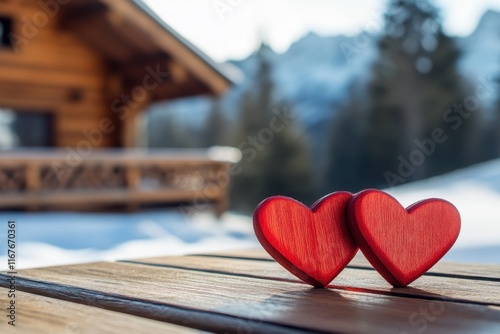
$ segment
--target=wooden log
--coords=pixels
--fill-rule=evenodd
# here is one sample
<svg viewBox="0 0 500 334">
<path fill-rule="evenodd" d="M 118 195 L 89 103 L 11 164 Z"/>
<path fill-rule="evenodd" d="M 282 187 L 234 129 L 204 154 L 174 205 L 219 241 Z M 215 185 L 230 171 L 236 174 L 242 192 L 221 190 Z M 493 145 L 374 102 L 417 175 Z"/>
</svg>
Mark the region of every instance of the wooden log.
<svg viewBox="0 0 500 334">
<path fill-rule="evenodd" d="M 73 31 L 87 43 L 92 46 L 95 50 L 99 50 L 104 57 L 124 63 L 131 59 L 133 56 L 134 51 L 126 43 L 123 37 L 110 28 L 107 17 L 109 15 L 107 11 L 102 11 L 91 16 L 80 18 L 72 18 L 64 22 L 64 25 L 69 29 Z"/>
<path fill-rule="evenodd" d="M 3 99 L 4 96 L 13 96 L 19 98 L 28 95 L 34 99 L 42 101 L 49 100 L 64 104 L 70 107 L 77 107 L 85 105 L 92 106 L 97 104 L 103 108 L 104 99 L 101 91 L 97 89 L 86 89 L 78 85 L 70 87 L 64 87 L 38 84 L 13 83 L 0 79 L 0 95 Z M 77 89 L 81 91 L 81 99 L 76 103 L 72 101 L 69 101 L 69 96 L 72 92 Z M 92 108 L 87 106 L 87 113 L 92 113 Z"/>
<path fill-rule="evenodd" d="M 26 66 L 38 68 L 41 67 L 53 70 L 63 70 L 73 72 L 78 72 L 93 71 L 97 73 L 104 70 L 104 63 L 97 57 L 93 54 L 89 54 L 82 46 L 75 43 L 63 43 L 58 39 L 64 35 L 59 36 L 54 36 L 52 40 L 47 39 L 42 46 L 39 40 L 26 43 L 26 46 L 22 46 L 22 52 L 12 52 L 8 53 L 4 52 L 0 52 L 0 63 L 13 66 Z M 57 39 L 59 44 L 54 44 L 54 39 Z M 46 55 L 40 58 L 40 54 Z"/>
<path fill-rule="evenodd" d="M 27 84 L 50 85 L 64 87 L 81 87 L 93 89 L 98 89 L 104 87 L 104 81 L 101 77 L 91 73 L 74 73 L 63 71 L 54 71 L 41 67 L 12 66 L 8 66 L 0 63 L 0 71 L 2 74 L 2 81 L 8 81 L 14 83 Z"/>
</svg>

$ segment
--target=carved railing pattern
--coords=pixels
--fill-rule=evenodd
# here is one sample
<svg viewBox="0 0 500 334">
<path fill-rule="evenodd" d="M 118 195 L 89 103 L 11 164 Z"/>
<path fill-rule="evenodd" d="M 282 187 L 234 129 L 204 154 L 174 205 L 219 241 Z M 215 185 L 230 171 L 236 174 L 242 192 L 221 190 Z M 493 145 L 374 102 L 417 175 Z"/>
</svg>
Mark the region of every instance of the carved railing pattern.
<svg viewBox="0 0 500 334">
<path fill-rule="evenodd" d="M 4 193 L 13 192 L 22 192 L 26 190 L 26 165 L 18 165 L 16 166 L 5 166 L 0 169 L 0 192 Z"/>
<path fill-rule="evenodd" d="M 66 190 L 90 190 L 113 189 L 124 189 L 127 187 L 126 176 L 126 167 L 118 165 L 106 165 L 95 163 L 84 163 L 74 168 L 64 171 L 59 171 L 51 165 L 43 165 L 39 167 L 40 181 L 39 191 Z"/>
<path fill-rule="evenodd" d="M 112 194 L 101 198 L 108 201 L 124 201 L 145 203 L 149 201 L 160 202 L 163 194 L 169 193 L 165 197 L 167 202 L 184 201 L 201 199 L 220 203 L 219 211 L 226 205 L 227 199 L 229 175 L 227 169 L 230 161 L 216 160 L 202 156 L 193 156 L 166 154 L 122 154 L 102 155 L 88 157 L 70 165 L 65 154 L 41 154 L 34 155 L 26 154 L 18 155 L 0 155 L 0 199 L 0 208 L 9 207 L 13 203 L 18 203 L 14 206 L 23 206 L 25 202 L 34 207 L 42 203 L 49 203 L 50 195 L 59 194 L 59 202 L 70 202 L 63 194 L 77 195 L 82 194 L 90 197 L 81 197 L 82 201 L 97 202 L 91 195 Z M 123 193 L 128 194 L 125 199 Z M 12 197 L 14 193 L 17 197 Z"/>
<path fill-rule="evenodd" d="M 140 171 L 141 186 L 148 189 L 162 188 L 192 190 L 200 190 L 213 185 L 220 187 L 224 187 L 224 174 L 220 175 L 226 170 L 219 164 L 213 164 L 194 166 L 175 166 L 155 165 L 141 166 Z"/>
</svg>

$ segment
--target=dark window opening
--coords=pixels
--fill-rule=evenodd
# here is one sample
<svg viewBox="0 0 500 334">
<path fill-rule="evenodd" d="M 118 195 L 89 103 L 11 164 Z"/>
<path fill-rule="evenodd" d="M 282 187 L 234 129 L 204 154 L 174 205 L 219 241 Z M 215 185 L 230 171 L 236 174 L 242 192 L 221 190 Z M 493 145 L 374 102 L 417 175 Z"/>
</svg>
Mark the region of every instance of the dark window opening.
<svg viewBox="0 0 500 334">
<path fill-rule="evenodd" d="M 0 108 L 0 149 L 13 149 L 23 147 L 52 147 L 54 143 L 53 132 L 53 118 L 52 114 L 44 112 L 38 112 L 20 111 Z"/>
<path fill-rule="evenodd" d="M 11 42 L 10 35 L 12 31 L 12 19 L 8 17 L 0 17 L 0 48 L 12 48 L 12 44 Z"/>
</svg>

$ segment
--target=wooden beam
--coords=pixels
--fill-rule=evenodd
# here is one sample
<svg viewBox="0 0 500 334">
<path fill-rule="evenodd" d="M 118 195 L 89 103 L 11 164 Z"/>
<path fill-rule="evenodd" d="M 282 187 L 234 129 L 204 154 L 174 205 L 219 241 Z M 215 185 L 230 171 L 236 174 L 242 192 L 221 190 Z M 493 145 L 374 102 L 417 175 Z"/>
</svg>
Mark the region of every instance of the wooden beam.
<svg viewBox="0 0 500 334">
<path fill-rule="evenodd" d="M 159 54 L 154 56 L 148 57 L 137 57 L 131 60 L 126 64 L 116 64 L 117 70 L 124 78 L 131 79 L 134 81 L 133 85 L 142 85 L 145 77 L 149 75 L 158 69 L 163 72 L 168 72 L 171 74 L 167 77 L 161 79 L 164 81 L 170 81 L 174 79 L 172 75 L 172 69 L 174 61 L 170 59 L 167 55 L 163 54 Z"/>
<path fill-rule="evenodd" d="M 93 89 L 97 89 L 102 87 L 102 78 L 94 73 L 59 71 L 50 70 L 43 67 L 18 66 L 6 65 L 0 64 L 0 72 L 2 75 L 2 81 L 15 84 L 32 85 L 40 85 L 59 86 L 64 88 L 71 87 L 79 87 Z"/>
<path fill-rule="evenodd" d="M 65 19 L 64 23 L 64 27 L 73 31 L 89 45 L 108 59 L 111 59 L 122 62 L 126 62 L 134 56 L 134 50 L 130 47 L 127 44 L 120 35 L 113 30 L 109 23 L 109 11 L 99 11 L 88 17 L 75 17 L 70 20 Z"/>
<path fill-rule="evenodd" d="M 159 86 L 153 91 L 153 96 L 152 98 L 155 102 L 156 100 L 171 99 L 189 96 L 194 96 L 206 94 L 213 94 L 212 90 L 191 75 L 190 76 L 184 80 L 187 80 L 181 83 L 173 81 L 164 83 Z"/>
<path fill-rule="evenodd" d="M 164 51 L 170 55 L 181 64 L 182 64 L 198 79 L 204 83 L 217 94 L 221 94 L 229 88 L 230 84 L 228 81 L 184 44 L 175 37 L 168 33 L 161 25 L 156 22 L 146 13 L 139 9 L 130 1 L 100 0 L 104 3 L 113 11 L 128 19 L 129 22 L 133 22 L 137 29 L 141 30 L 150 37 L 150 39 Z"/>
<path fill-rule="evenodd" d="M 146 54 L 150 55 L 153 54 L 158 53 L 159 49 L 156 45 L 152 43 L 150 37 L 141 30 L 138 30 L 133 23 L 131 23 L 128 19 L 121 16 L 114 12 L 110 12 L 107 17 L 110 24 L 116 31 L 120 32 L 123 38 L 137 49 L 142 54 Z"/>
<path fill-rule="evenodd" d="M 108 11 L 108 7 L 103 3 L 99 1 L 92 0 L 76 1 L 72 0 L 66 5 L 62 7 L 62 18 L 60 22 L 63 26 L 72 21 L 77 20 L 84 20 L 107 11 Z"/>
<path fill-rule="evenodd" d="M 132 53 L 139 54 L 143 57 L 146 55 L 152 55 L 161 51 L 150 39 L 148 35 L 139 30 L 125 18 L 112 11 L 109 11 L 107 6 L 101 2 L 90 2 L 86 6 L 81 4 L 69 7 L 64 13 L 61 25 L 74 31 L 79 35 L 90 45 L 96 47 L 107 56 L 119 61 L 129 61 L 134 57 Z M 121 56 L 118 51 L 121 53 L 129 54 L 127 57 Z"/>
<path fill-rule="evenodd" d="M 120 121 L 122 121 L 121 134 L 121 140 L 123 148 L 132 148 L 137 147 L 138 143 L 139 129 L 139 118 L 141 114 L 145 109 L 151 100 L 151 96 L 150 92 L 145 91 L 148 96 L 140 101 L 134 101 L 135 106 L 129 108 L 129 112 L 127 116 Z"/>
</svg>

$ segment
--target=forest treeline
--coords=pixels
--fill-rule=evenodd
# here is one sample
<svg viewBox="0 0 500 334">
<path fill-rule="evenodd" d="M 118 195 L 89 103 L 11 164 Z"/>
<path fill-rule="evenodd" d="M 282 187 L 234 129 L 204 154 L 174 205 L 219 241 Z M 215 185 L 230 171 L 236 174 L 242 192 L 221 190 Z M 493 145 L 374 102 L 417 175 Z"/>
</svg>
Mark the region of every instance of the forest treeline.
<svg viewBox="0 0 500 334">
<path fill-rule="evenodd" d="M 417 0 L 391 0 L 388 4 L 384 18 L 384 27 L 377 40 L 377 57 L 370 67 L 363 84 L 353 83 L 348 96 L 340 108 L 333 110 L 327 138 L 323 143 L 312 143 L 294 113 L 294 104 L 278 97 L 272 77 L 272 64 L 267 54 L 270 49 L 264 46 L 257 51 L 258 66 L 252 86 L 239 101 L 237 120 L 229 119 L 222 103 L 215 100 L 203 131 L 195 138 L 172 121 L 167 124 L 150 124 L 150 131 L 159 126 L 163 126 L 161 138 L 152 146 L 166 145 L 176 147 L 227 145 L 237 147 L 243 152 L 239 172 L 233 176 L 231 202 L 234 210 L 250 213 L 260 201 L 271 195 L 284 195 L 293 197 L 309 205 L 320 195 L 339 190 L 357 191 L 366 188 L 386 188 L 442 174 L 453 170 L 498 157 L 500 153 L 499 127 L 500 121 L 500 100 L 493 119 L 486 117 L 481 102 L 487 92 L 485 87 L 474 86 L 459 74 L 457 67 L 460 51 L 454 40 L 443 32 L 438 10 L 427 1 Z M 321 145 L 322 159 L 313 159 L 311 145 Z"/>
</svg>

